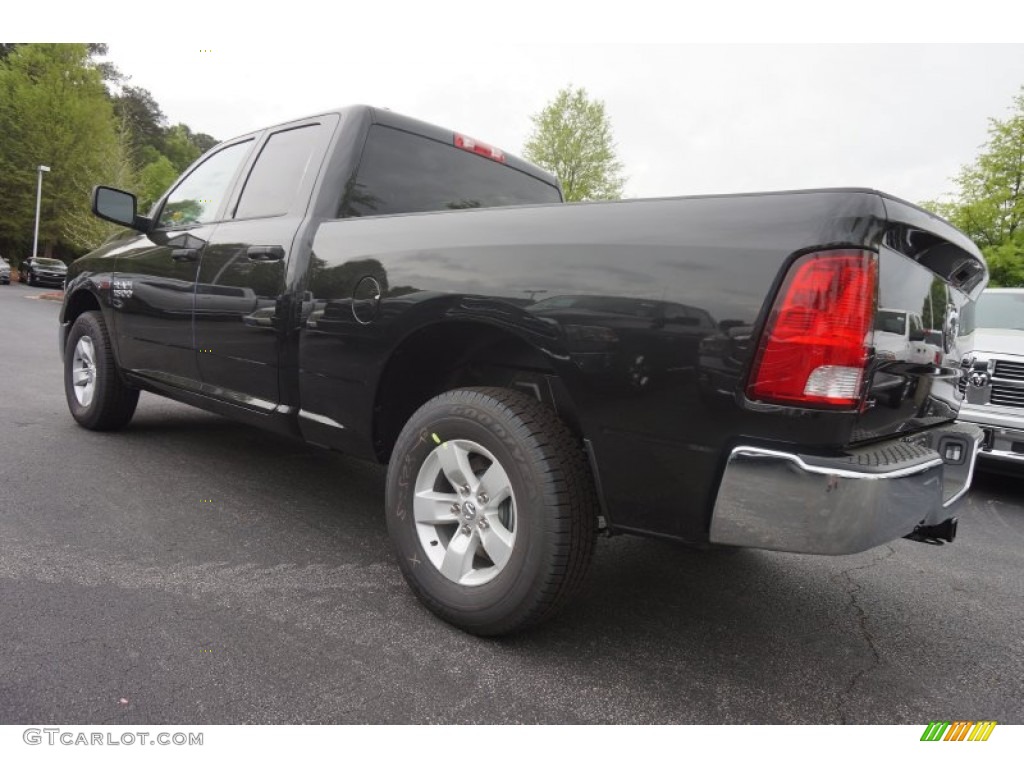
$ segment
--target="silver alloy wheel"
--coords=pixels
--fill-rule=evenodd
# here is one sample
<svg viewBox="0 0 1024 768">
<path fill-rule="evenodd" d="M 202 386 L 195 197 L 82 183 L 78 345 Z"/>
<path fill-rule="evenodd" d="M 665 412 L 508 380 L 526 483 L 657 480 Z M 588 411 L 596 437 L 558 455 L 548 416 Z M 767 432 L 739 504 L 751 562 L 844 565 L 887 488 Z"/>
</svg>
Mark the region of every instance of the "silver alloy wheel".
<svg viewBox="0 0 1024 768">
<path fill-rule="evenodd" d="M 91 404 L 95 391 L 97 373 L 96 369 L 94 344 L 89 336 L 81 336 L 78 340 L 73 354 L 72 365 L 72 382 L 76 399 L 82 407 L 87 407 Z"/>
<path fill-rule="evenodd" d="M 448 579 L 461 585 L 476 586 L 489 582 L 503 570 L 513 551 L 516 535 L 516 503 L 507 472 L 487 449 L 473 441 L 457 439 L 441 443 L 427 456 L 416 477 L 413 506 L 413 515 L 420 544 L 432 564 Z"/>
</svg>

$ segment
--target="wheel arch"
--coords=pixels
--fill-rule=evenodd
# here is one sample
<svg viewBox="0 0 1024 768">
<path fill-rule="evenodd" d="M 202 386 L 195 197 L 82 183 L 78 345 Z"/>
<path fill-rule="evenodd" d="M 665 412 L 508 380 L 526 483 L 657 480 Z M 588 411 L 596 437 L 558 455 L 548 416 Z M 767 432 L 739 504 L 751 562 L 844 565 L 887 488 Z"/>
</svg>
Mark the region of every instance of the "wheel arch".
<svg viewBox="0 0 1024 768">
<path fill-rule="evenodd" d="M 103 311 L 99 298 L 87 287 L 83 286 L 74 291 L 67 299 L 62 307 L 60 322 L 70 325 L 83 313 L 89 311 Z M 104 319 L 107 319 L 104 312 Z"/>
<path fill-rule="evenodd" d="M 72 289 L 71 293 L 67 294 L 61 308 L 59 317 L 60 327 L 59 343 L 62 357 L 69 333 L 76 320 L 84 313 L 92 311 L 99 312 L 107 328 L 115 360 L 120 364 L 120 354 L 114 339 L 115 335 L 109 307 L 105 307 L 94 285 L 89 282 L 85 282 Z"/>
<path fill-rule="evenodd" d="M 419 328 L 407 335 L 392 351 L 377 383 L 373 411 L 373 443 L 378 459 L 384 463 L 388 461 L 402 427 L 419 407 L 435 396 L 451 389 L 473 386 L 495 386 L 524 391 L 551 407 L 576 435 L 582 437 L 579 414 L 556 354 L 541 341 L 532 339 L 507 327 L 484 321 L 459 319 L 439 321 Z"/>
</svg>

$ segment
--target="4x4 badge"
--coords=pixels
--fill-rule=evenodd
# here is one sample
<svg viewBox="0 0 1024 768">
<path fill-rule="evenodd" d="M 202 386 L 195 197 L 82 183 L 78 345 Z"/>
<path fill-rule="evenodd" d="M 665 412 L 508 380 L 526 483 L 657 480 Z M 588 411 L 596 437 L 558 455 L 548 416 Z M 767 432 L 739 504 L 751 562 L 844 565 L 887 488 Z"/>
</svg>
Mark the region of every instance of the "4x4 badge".
<svg viewBox="0 0 1024 768">
<path fill-rule="evenodd" d="M 112 294 L 114 298 L 131 298 L 133 291 L 132 281 L 127 279 L 114 279 L 112 282 Z"/>
</svg>

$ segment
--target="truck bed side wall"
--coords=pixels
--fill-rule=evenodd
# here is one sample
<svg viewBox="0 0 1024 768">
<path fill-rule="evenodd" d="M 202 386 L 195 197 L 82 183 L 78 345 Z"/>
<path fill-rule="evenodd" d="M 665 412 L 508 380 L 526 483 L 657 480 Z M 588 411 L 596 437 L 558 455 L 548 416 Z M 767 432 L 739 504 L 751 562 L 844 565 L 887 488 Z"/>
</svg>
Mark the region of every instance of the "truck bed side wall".
<svg viewBox="0 0 1024 768">
<path fill-rule="evenodd" d="M 592 443 L 612 524 L 619 528 L 703 541 L 723 456 L 739 438 L 839 447 L 849 442 L 857 415 L 778 408 L 751 409 L 741 394 L 761 323 L 786 263 L 797 253 L 832 246 L 878 247 L 885 221 L 880 197 L 863 191 L 654 200 L 348 219 L 321 223 L 314 240 L 309 292 L 310 322 L 301 331 L 299 362 L 302 403 L 316 403 L 337 428 L 323 431 L 322 442 L 363 455 L 373 455 L 374 411 L 379 380 L 394 349 L 413 334 L 434 324 L 470 322 L 494 326 L 525 340 L 543 355 L 568 390 L 577 422 Z M 375 319 L 364 326 L 352 316 L 353 295 L 361 278 L 371 276 L 384 288 Z"/>
</svg>

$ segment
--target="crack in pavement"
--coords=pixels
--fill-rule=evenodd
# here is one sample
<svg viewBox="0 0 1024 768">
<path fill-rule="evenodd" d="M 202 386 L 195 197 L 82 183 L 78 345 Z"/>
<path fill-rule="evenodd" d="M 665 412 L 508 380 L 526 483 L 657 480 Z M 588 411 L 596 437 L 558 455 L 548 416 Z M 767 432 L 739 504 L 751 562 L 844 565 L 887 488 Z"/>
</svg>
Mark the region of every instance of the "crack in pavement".
<svg viewBox="0 0 1024 768">
<path fill-rule="evenodd" d="M 840 574 L 847 584 L 850 601 L 850 605 L 856 613 L 858 627 L 872 655 L 872 663 L 856 671 L 851 677 L 845 689 L 839 694 L 836 708 L 841 724 L 849 724 L 845 710 L 846 703 L 852 694 L 855 687 L 868 672 L 881 664 L 881 655 L 874 638 L 868 627 L 868 616 L 857 597 L 862 587 L 852 576 L 853 572 L 873 568 L 894 556 L 897 551 L 890 545 L 886 545 L 887 553 L 874 559 L 870 563 L 844 570 Z"/>
</svg>

